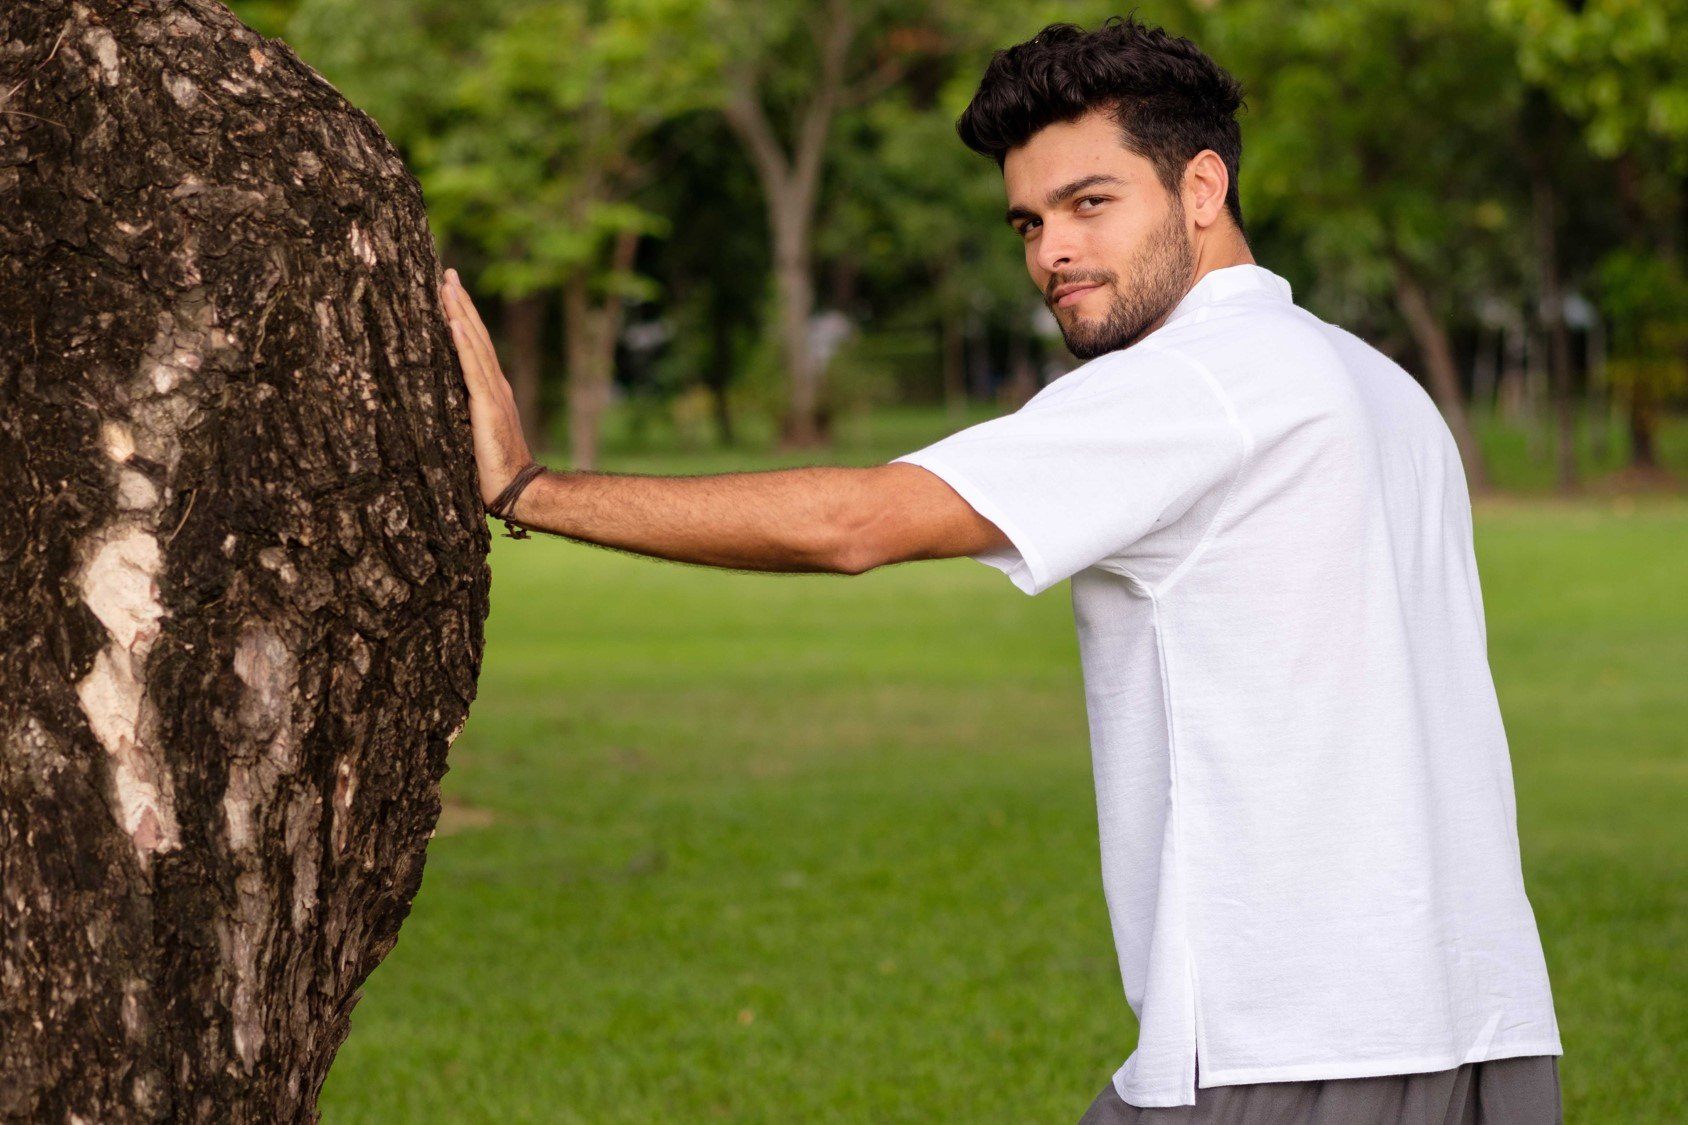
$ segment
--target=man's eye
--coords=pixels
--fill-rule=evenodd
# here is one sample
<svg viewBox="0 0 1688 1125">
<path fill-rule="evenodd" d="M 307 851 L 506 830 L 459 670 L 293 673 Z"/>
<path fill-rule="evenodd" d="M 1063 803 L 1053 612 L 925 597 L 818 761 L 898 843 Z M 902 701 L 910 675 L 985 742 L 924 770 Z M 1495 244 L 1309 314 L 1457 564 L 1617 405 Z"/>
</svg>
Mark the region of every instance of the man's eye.
<svg viewBox="0 0 1688 1125">
<path fill-rule="evenodd" d="M 1089 202 L 1093 200 L 1100 202 L 1106 201 L 1106 197 L 1086 197 L 1080 200 L 1080 203 Z"/>
<path fill-rule="evenodd" d="M 1019 234 L 1023 237 L 1031 230 L 1033 226 L 1040 221 L 1033 219 L 1027 221 L 1019 227 Z"/>
</svg>

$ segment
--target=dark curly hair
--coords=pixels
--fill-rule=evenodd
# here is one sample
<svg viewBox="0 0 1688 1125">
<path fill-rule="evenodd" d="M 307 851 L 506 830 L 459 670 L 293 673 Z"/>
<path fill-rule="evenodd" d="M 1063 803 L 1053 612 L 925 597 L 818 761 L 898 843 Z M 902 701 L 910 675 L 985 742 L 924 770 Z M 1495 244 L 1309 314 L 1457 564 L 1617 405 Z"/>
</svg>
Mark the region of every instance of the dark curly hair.
<svg viewBox="0 0 1688 1125">
<path fill-rule="evenodd" d="M 1241 151 L 1240 129 L 1234 115 L 1243 107 L 1243 86 L 1188 39 L 1139 23 L 1134 15 L 1112 16 L 1092 32 L 1070 23 L 1049 24 L 1028 41 L 995 52 L 972 100 L 955 125 L 960 138 L 970 149 L 994 158 L 1001 169 L 1009 149 L 1021 145 L 1050 123 L 1075 121 L 1093 108 L 1106 110 L 1117 125 L 1123 146 L 1151 162 L 1165 188 L 1176 196 L 1187 161 L 1205 149 L 1212 149 L 1227 166 L 1229 181 L 1225 205 L 1240 232 L 1243 228 L 1238 186 Z"/>
</svg>

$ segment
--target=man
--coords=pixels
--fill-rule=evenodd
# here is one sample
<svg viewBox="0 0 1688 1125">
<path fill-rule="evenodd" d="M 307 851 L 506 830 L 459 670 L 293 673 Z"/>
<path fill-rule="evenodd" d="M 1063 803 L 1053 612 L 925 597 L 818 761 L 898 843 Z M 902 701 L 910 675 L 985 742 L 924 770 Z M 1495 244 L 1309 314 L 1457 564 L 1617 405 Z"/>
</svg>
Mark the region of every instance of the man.
<svg viewBox="0 0 1688 1125">
<path fill-rule="evenodd" d="M 1465 480 L 1455 443 L 1429 398 L 1405 371 L 1357 338 L 1294 305 L 1287 282 L 1253 262 L 1238 201 L 1240 87 L 1191 43 L 1117 16 L 1092 33 L 1064 23 L 995 56 L 957 129 L 967 145 L 998 160 L 1027 267 L 1082 366 L 1054 380 L 1017 412 L 964 430 L 885 465 L 676 478 L 547 472 L 494 507 L 523 525 L 646 555 L 723 567 L 854 573 L 905 560 L 968 556 L 1001 570 L 1028 595 L 1070 578 L 1091 729 L 1104 888 L 1139 1043 L 1085 1113 L 1083 1123 L 1150 1122 L 1559 1122 L 1561 1047 L 1541 945 L 1522 882 L 1508 750 L 1491 678 Z M 482 492 L 491 504 L 529 460 L 511 396 L 480 321 L 453 275 L 444 294 L 468 384 Z"/>
</svg>

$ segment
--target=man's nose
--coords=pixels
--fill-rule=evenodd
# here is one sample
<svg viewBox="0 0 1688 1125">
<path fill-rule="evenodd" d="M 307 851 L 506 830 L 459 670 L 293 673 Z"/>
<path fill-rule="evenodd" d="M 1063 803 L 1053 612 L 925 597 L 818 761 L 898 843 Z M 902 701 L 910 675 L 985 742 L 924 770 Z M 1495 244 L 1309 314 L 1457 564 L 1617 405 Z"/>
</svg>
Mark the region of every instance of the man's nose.
<svg viewBox="0 0 1688 1125">
<path fill-rule="evenodd" d="M 1059 225 L 1046 224 L 1039 238 L 1035 257 L 1037 265 L 1043 272 L 1051 274 L 1071 268 L 1077 263 L 1078 249 L 1074 232 Z"/>
</svg>

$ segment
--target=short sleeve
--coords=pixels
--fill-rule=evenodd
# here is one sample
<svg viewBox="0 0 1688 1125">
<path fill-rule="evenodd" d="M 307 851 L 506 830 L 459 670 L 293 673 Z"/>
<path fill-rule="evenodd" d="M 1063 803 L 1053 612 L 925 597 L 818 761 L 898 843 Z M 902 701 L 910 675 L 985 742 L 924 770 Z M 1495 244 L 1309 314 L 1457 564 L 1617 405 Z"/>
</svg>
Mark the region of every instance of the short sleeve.
<svg viewBox="0 0 1688 1125">
<path fill-rule="evenodd" d="M 918 465 L 936 474 L 1009 539 L 1012 547 L 970 556 L 1005 573 L 1025 593 L 1035 595 L 1091 565 L 1124 553 L 1159 528 L 1172 524 L 1210 494 L 1230 488 L 1248 453 L 1248 438 L 1221 386 L 1203 366 L 1161 349 L 1138 347 L 1090 361 L 1100 366 L 1064 374 L 1016 412 L 969 427 L 892 461 Z"/>
</svg>

